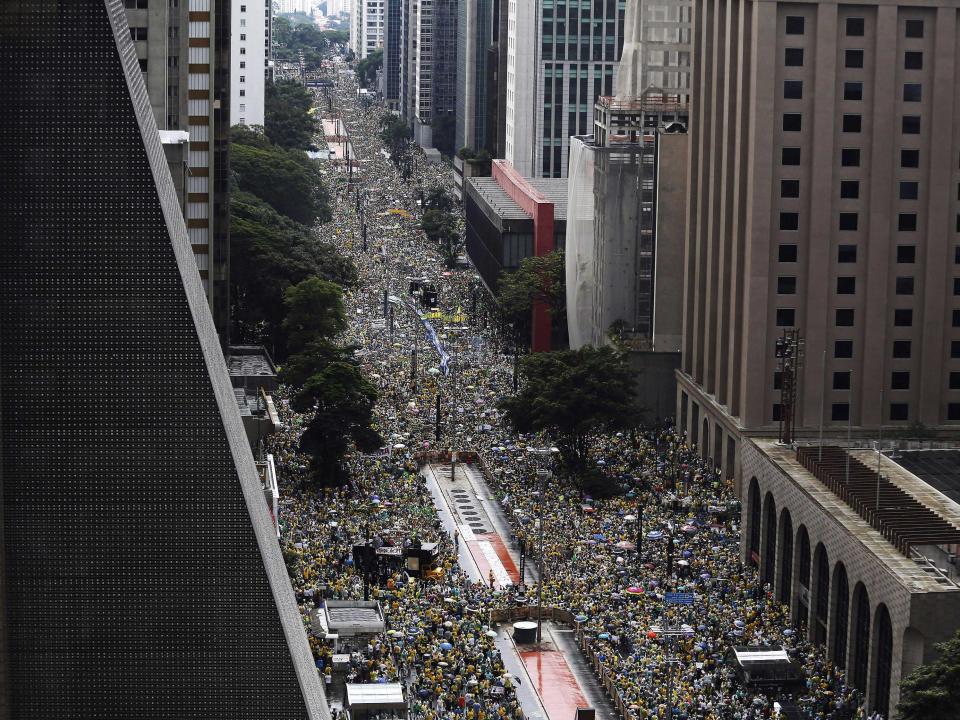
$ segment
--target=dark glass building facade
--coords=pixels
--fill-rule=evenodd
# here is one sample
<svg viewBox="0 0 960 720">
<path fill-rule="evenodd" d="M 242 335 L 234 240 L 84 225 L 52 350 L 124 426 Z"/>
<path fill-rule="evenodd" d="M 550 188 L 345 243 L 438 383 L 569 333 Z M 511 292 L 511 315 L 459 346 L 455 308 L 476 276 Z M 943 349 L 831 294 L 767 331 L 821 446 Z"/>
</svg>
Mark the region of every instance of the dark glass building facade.
<svg viewBox="0 0 960 720">
<path fill-rule="evenodd" d="M 16 719 L 113 718 L 327 719 L 329 715 L 243 430 L 196 263 L 163 152 L 121 0 L 9 0 L 0 11 L 0 58 L 9 74 L 0 91 L 6 118 L 0 126 L 0 221 L 5 239 L 0 264 L 0 465 L 2 472 L 0 622 L 0 713 Z"/>
</svg>

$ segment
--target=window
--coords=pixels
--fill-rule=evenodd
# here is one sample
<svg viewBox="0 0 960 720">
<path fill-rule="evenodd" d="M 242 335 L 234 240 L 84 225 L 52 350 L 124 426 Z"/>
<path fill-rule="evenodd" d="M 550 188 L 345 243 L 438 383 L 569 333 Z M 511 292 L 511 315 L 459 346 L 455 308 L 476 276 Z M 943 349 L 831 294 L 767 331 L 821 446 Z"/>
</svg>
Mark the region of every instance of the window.
<svg viewBox="0 0 960 720">
<path fill-rule="evenodd" d="M 960 278 L 953 278 L 953 293 L 955 296 L 960 295 Z"/>
<path fill-rule="evenodd" d="M 137 41 L 147 41 L 147 34 L 148 30 L 147 27 L 130 27 L 130 32 L 132 40 Z"/>
<path fill-rule="evenodd" d="M 911 340 L 895 340 L 893 343 L 892 357 L 896 359 L 909 359 L 911 356 Z"/>
<path fill-rule="evenodd" d="M 846 19 L 846 35 L 851 37 L 856 36 L 864 36 L 864 18 L 850 17 Z"/>
<path fill-rule="evenodd" d="M 786 147 L 782 149 L 782 160 L 781 158 L 782 165 L 794 166 L 800 164 L 800 159 L 801 155 L 800 148 L 794 147 Z"/>
<path fill-rule="evenodd" d="M 914 232 L 917 228 L 917 215 L 914 213 L 898 213 L 898 230 L 902 232 Z"/>
<path fill-rule="evenodd" d="M 834 342 L 834 357 L 842 359 L 847 358 L 853 358 L 853 340 L 838 340 Z"/>
<path fill-rule="evenodd" d="M 849 403 L 833 403 L 831 409 L 831 421 L 847 421 L 849 418 Z M 848 375 L 847 373 L 843 373 L 844 375 Z"/>
<path fill-rule="evenodd" d="M 909 406 L 908 403 L 890 403 L 890 412 L 889 419 L 892 421 L 903 421 L 908 420 L 909 411 L 908 410 Z"/>
<path fill-rule="evenodd" d="M 244 103 L 240 103 L 239 106 L 239 111 L 241 112 L 245 112 L 245 105 Z"/>
<path fill-rule="evenodd" d="M 895 371 L 891 373 L 891 389 L 896 390 L 908 390 L 910 383 L 910 373 L 906 371 Z"/>
<path fill-rule="evenodd" d="M 906 115 L 902 117 L 902 134 L 920 134 L 921 120 L 920 116 L 910 115 Z"/>
<path fill-rule="evenodd" d="M 793 244 L 780 244 L 778 251 L 778 260 L 782 263 L 792 263 L 797 262 L 797 245 Z"/>
<path fill-rule="evenodd" d="M 241 55 L 245 55 L 246 53 L 246 49 L 245 47 L 241 47 L 240 49 L 240 53 Z"/>
<path fill-rule="evenodd" d="M 772 407 L 772 421 L 779 422 L 782 418 L 782 409 L 780 403 L 775 403 Z"/>
<path fill-rule="evenodd" d="M 787 16 L 786 19 L 785 33 L 788 35 L 804 35 L 804 17 L 800 16 Z"/>
<path fill-rule="evenodd" d="M 857 133 L 861 132 L 861 128 L 862 122 L 861 115 L 857 114 L 844 114 L 842 120 L 842 131 L 846 133 Z"/>
<path fill-rule="evenodd" d="M 838 245 L 838 263 L 855 263 L 857 259 L 857 245 Z"/>
<path fill-rule="evenodd" d="M 245 96 L 245 89 L 240 89 L 240 96 L 243 97 Z"/>
<path fill-rule="evenodd" d="M 148 9 L 148 0 L 124 0 L 124 4 L 125 8 L 130 9 Z"/>
<path fill-rule="evenodd" d="M 246 35 L 245 33 L 241 33 L 240 35 L 240 39 L 241 41 L 245 41 L 246 39 Z"/>
<path fill-rule="evenodd" d="M 241 5 L 240 7 L 240 11 L 242 12 L 246 12 L 246 5 Z"/>
<path fill-rule="evenodd" d="M 147 59 L 139 59 L 138 61 L 141 72 L 146 73 L 148 70 L 148 63 Z"/>
<path fill-rule="evenodd" d="M 780 230 L 789 231 L 794 231 L 798 230 L 799 222 L 799 214 L 791 212 L 781 212 L 779 218 L 780 226 Z"/>
<path fill-rule="evenodd" d="M 955 254 L 954 263 L 956 264 L 960 264 L 960 245 L 956 246 L 955 247 Z"/>
<path fill-rule="evenodd" d="M 852 276 L 839 276 L 837 280 L 836 286 L 838 294 L 855 294 L 856 278 Z"/>
<path fill-rule="evenodd" d="M 803 82 L 799 80 L 785 80 L 783 84 L 784 87 L 783 92 L 783 97 L 786 99 L 802 99 L 803 93 Z"/>
<path fill-rule="evenodd" d="M 773 390 L 780 390 L 782 386 L 782 371 L 775 371 L 773 379 Z"/>
<path fill-rule="evenodd" d="M 914 295 L 914 277 L 902 277 L 897 277 L 895 282 L 896 294 L 901 295 Z"/>
<path fill-rule="evenodd" d="M 913 149 L 901 149 L 901 168 L 915 168 L 919 167 L 919 150 Z"/>
<path fill-rule="evenodd" d="M 952 312 L 952 327 L 960 327 L 960 310 L 954 309 Z"/>
<path fill-rule="evenodd" d="M 901 200 L 914 200 L 918 199 L 918 183 L 911 181 L 903 181 L 899 183 L 899 196 Z"/>
<path fill-rule="evenodd" d="M 240 68 L 243 69 L 245 68 L 245 61 L 240 61 Z"/>
<path fill-rule="evenodd" d="M 906 51 L 904 58 L 904 69 L 911 70 L 921 70 L 923 66 L 923 53 L 919 51 Z"/>
<path fill-rule="evenodd" d="M 777 294 L 786 295 L 792 295 L 796 293 L 796 276 L 779 276 L 777 282 Z"/>
<path fill-rule="evenodd" d="M 781 180 L 781 198 L 795 198 L 799 197 L 799 188 L 800 190 L 799 180 Z"/>
<path fill-rule="evenodd" d="M 960 358 L 960 341 L 951 341 L 951 358 L 954 359 Z"/>
<path fill-rule="evenodd" d="M 835 325 L 839 327 L 848 327 L 854 325 L 854 309 L 837 309 L 835 312 Z"/>
<path fill-rule="evenodd" d="M 916 254 L 916 246 L 912 245 L 897 245 L 897 263 L 914 263 Z"/>
<path fill-rule="evenodd" d="M 908 38 L 923 38 L 924 34 L 924 24 L 923 20 L 906 20 L 905 27 L 905 36 Z"/>
<path fill-rule="evenodd" d="M 790 67 L 798 67 L 803 66 L 804 52 L 802 48 L 785 48 L 784 55 L 784 65 Z"/>
<path fill-rule="evenodd" d="M 855 199 L 859 198 L 859 181 L 841 181 L 840 186 L 840 197 L 844 199 Z"/>
<path fill-rule="evenodd" d="M 801 132 L 802 118 L 800 113 L 787 113 L 783 115 L 783 131 L 788 132 Z"/>
<path fill-rule="evenodd" d="M 860 167 L 860 150 L 856 148 L 845 148 L 841 150 L 841 165 L 845 167 Z"/>
<path fill-rule="evenodd" d="M 245 76 L 241 75 L 239 78 L 240 83 L 244 83 L 245 81 Z"/>
<path fill-rule="evenodd" d="M 912 309 L 906 309 L 900 308 L 894 310 L 894 325 L 898 327 L 908 327 L 912 326 Z"/>
<path fill-rule="evenodd" d="M 859 101 L 863 99 L 863 82 L 844 82 L 844 100 Z"/>
<path fill-rule="evenodd" d="M 903 87 L 903 102 L 920 102 L 922 98 L 922 86 L 918 83 L 905 83 Z"/>
<path fill-rule="evenodd" d="M 960 420 L 960 403 L 948 403 L 947 408 L 947 419 L 950 421 L 955 421 Z"/>
<path fill-rule="evenodd" d="M 788 308 L 778 308 L 776 311 L 776 327 L 794 327 L 795 323 L 795 310 Z"/>
<path fill-rule="evenodd" d="M 832 388 L 835 390 L 850 390 L 850 373 L 847 371 L 837 371 L 833 373 L 833 379 Z"/>
<path fill-rule="evenodd" d="M 839 230 L 844 231 L 856 231 L 858 227 L 858 213 L 854 212 L 842 212 L 839 216 Z"/>
<path fill-rule="evenodd" d="M 960 372 L 949 372 L 949 389 L 954 390 L 960 389 Z"/>
<path fill-rule="evenodd" d="M 864 54 L 863 50 L 855 50 L 849 49 L 845 51 L 845 67 L 850 68 L 863 68 Z"/>
</svg>

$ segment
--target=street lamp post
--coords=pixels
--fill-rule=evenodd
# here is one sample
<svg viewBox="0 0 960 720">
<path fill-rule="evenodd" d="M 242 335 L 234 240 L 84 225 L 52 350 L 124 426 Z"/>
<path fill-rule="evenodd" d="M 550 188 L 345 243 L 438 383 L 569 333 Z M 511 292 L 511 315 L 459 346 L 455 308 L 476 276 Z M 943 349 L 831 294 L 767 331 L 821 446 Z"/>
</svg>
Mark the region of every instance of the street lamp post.
<svg viewBox="0 0 960 720">
<path fill-rule="evenodd" d="M 545 573 L 545 561 L 543 549 L 544 533 L 544 498 L 546 486 L 546 481 L 552 474 L 551 470 L 546 468 L 537 468 L 536 472 L 539 480 L 538 515 L 538 546 L 539 564 L 537 594 L 537 622 L 536 645 L 539 651 L 542 639 L 542 592 Z M 535 457 L 542 458 L 546 457 L 551 458 L 560 451 L 555 447 L 545 448 L 538 448 L 528 447 L 528 452 Z"/>
</svg>

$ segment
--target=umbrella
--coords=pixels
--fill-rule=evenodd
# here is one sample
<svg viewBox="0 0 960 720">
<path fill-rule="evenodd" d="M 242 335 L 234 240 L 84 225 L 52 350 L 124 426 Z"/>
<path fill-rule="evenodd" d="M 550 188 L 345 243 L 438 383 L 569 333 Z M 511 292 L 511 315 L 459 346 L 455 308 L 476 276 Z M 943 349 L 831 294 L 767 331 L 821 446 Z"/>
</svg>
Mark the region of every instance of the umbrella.
<svg viewBox="0 0 960 720">
<path fill-rule="evenodd" d="M 491 638 L 496 638 L 497 636 L 497 632 L 493 630 L 488 630 L 486 633 L 487 636 Z"/>
<path fill-rule="evenodd" d="M 648 539 L 657 540 L 663 538 L 663 532 L 655 530 L 651 531 L 647 534 Z"/>
<path fill-rule="evenodd" d="M 605 540 L 605 536 L 600 533 L 596 533 L 592 535 L 593 538 L 599 541 L 603 541 Z"/>
<path fill-rule="evenodd" d="M 630 595 L 635 596 L 639 596 L 644 594 L 644 590 L 638 586 L 629 586 L 625 592 Z"/>
<path fill-rule="evenodd" d="M 580 615 L 575 616 L 575 620 L 580 623 L 586 622 L 588 618 L 587 616 L 583 614 L 578 614 Z"/>
<path fill-rule="evenodd" d="M 452 650 L 453 646 L 448 642 L 444 642 L 439 645 L 440 649 L 446 652 Z"/>
<path fill-rule="evenodd" d="M 636 548 L 635 544 L 625 540 L 616 543 L 616 547 L 621 549 L 628 550 L 635 550 Z"/>
</svg>

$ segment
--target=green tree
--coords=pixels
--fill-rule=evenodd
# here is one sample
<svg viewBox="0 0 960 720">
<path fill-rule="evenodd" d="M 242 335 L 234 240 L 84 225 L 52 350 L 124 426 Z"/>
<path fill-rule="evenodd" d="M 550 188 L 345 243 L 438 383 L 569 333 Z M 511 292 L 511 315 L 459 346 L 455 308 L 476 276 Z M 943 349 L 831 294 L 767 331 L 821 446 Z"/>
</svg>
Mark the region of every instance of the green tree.
<svg viewBox="0 0 960 720">
<path fill-rule="evenodd" d="M 328 194 L 322 180 L 319 164 L 299 151 L 288 151 L 276 146 L 260 147 L 235 143 L 231 147 L 231 170 L 234 175 L 239 190 L 253 193 L 267 202 L 279 212 L 299 223 L 311 226 L 317 221 L 326 222 L 331 218 Z"/>
<path fill-rule="evenodd" d="M 318 340 L 331 340 L 344 331 L 347 326 L 342 289 L 339 285 L 315 276 L 306 279 L 288 288 L 283 296 L 287 313 L 282 325 L 288 336 L 288 348 L 296 353 L 303 350 L 311 343 Z"/>
<path fill-rule="evenodd" d="M 635 375 L 622 355 L 608 347 L 598 348 L 587 346 L 579 350 L 529 354 L 520 361 L 520 371 L 524 382 L 517 394 L 502 400 L 500 404 L 512 426 L 520 433 L 545 432 L 556 439 L 565 467 L 577 475 L 585 469 L 591 439 L 610 432 L 630 429 L 638 424 L 639 419 L 635 401 Z"/>
<path fill-rule="evenodd" d="M 406 123 L 400 117 L 388 112 L 381 115 L 381 124 L 380 139 L 390 154 L 393 161 L 397 163 L 409 139 L 410 132 Z"/>
<path fill-rule="evenodd" d="M 292 407 L 299 412 L 316 411 L 301 437 L 300 450 L 311 458 L 311 466 L 315 479 L 321 484 L 334 484 L 340 482 L 347 476 L 342 461 L 352 443 L 360 452 L 370 452 L 382 446 L 383 440 L 373 427 L 373 410 L 377 397 L 376 389 L 353 360 L 333 360 L 316 369 L 292 400 Z"/>
<path fill-rule="evenodd" d="M 307 89 L 290 79 L 267 84 L 265 92 L 265 135 L 273 144 L 290 149 L 306 149 L 310 147 L 317 129 L 316 119 L 309 113 L 313 103 L 313 97 Z"/>
<path fill-rule="evenodd" d="M 544 303 L 550 309 L 552 322 L 564 326 L 566 322 L 565 258 L 562 251 L 555 251 L 542 256 L 533 256 L 522 259 L 518 269 L 510 273 L 501 275 L 498 283 L 497 300 L 506 321 L 513 324 L 519 336 L 529 337 L 532 320 L 532 311 L 535 304 Z"/>
<path fill-rule="evenodd" d="M 282 325 L 286 312 L 284 297 L 286 289 L 314 275 L 346 287 L 356 285 L 357 271 L 351 260 L 338 252 L 332 245 L 320 241 L 312 230 L 282 215 L 262 199 L 248 192 L 233 191 L 230 198 L 231 222 L 231 297 L 233 304 L 234 336 L 244 342 L 262 342 L 272 349 L 274 356 L 281 362 L 287 357 L 285 332 Z"/>
<path fill-rule="evenodd" d="M 368 88 L 375 82 L 377 71 L 381 69 L 383 65 L 383 51 L 378 49 L 368 54 L 368 56 L 357 63 L 356 69 L 356 73 L 360 86 L 364 88 Z"/>
<path fill-rule="evenodd" d="M 897 708 L 899 720 L 952 720 L 957 717 L 957 709 L 960 705 L 960 630 L 949 640 L 935 646 L 939 656 L 935 662 L 922 665 L 901 681 L 901 694 Z"/>
</svg>

